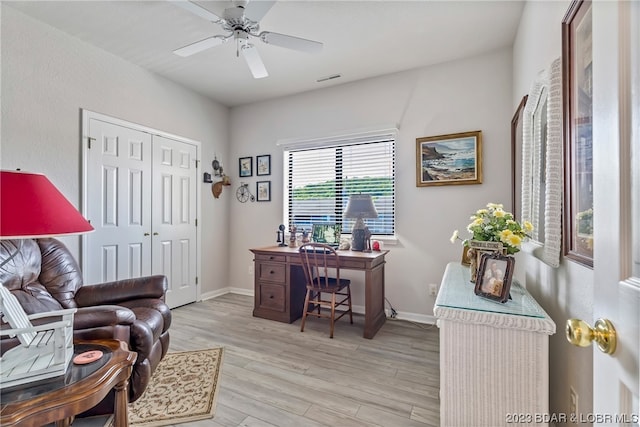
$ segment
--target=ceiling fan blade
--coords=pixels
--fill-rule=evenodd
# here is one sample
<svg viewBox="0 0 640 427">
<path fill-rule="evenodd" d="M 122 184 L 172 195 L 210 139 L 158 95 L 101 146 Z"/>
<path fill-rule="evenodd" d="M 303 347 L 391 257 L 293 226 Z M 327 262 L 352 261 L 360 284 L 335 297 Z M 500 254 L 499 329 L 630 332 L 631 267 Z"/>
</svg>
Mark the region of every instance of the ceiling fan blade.
<svg viewBox="0 0 640 427">
<path fill-rule="evenodd" d="M 245 17 L 255 22 L 259 22 L 266 14 L 272 7 L 276 1 L 274 0 L 253 0 L 248 3 L 244 10 Z"/>
<path fill-rule="evenodd" d="M 175 54 L 182 57 L 187 57 L 212 47 L 217 46 L 226 42 L 227 38 L 220 36 L 213 36 L 190 44 L 175 50 L 172 52 Z"/>
<path fill-rule="evenodd" d="M 253 45 L 249 44 L 243 45 L 241 50 L 243 55 L 254 78 L 258 79 L 263 78 L 268 76 L 268 73 L 260 56 L 257 50 Z"/>
<path fill-rule="evenodd" d="M 190 1 L 182 0 L 168 0 L 169 2 L 174 4 L 194 14 L 214 23 L 222 21 L 222 18 L 210 11 Z"/>
<path fill-rule="evenodd" d="M 265 32 L 260 33 L 259 38 L 265 43 L 309 53 L 318 53 L 322 51 L 323 45 L 322 43 L 297 37 L 273 32 L 263 31 Z"/>
</svg>

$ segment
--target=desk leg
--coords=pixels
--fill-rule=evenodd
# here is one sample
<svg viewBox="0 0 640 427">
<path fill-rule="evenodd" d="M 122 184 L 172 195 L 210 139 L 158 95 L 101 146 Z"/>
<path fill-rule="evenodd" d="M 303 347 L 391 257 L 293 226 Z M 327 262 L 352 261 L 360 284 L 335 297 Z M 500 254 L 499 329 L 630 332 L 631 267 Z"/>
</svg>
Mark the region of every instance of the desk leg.
<svg viewBox="0 0 640 427">
<path fill-rule="evenodd" d="M 372 339 L 385 322 L 386 320 L 384 309 L 385 284 L 384 263 L 382 263 L 370 270 L 366 271 L 365 276 L 365 317 L 364 338 Z"/>
<path fill-rule="evenodd" d="M 128 379 L 127 379 L 117 384 L 114 388 L 115 392 L 114 413 L 114 427 L 129 427 L 128 418 L 128 396 L 127 398 Z"/>
</svg>

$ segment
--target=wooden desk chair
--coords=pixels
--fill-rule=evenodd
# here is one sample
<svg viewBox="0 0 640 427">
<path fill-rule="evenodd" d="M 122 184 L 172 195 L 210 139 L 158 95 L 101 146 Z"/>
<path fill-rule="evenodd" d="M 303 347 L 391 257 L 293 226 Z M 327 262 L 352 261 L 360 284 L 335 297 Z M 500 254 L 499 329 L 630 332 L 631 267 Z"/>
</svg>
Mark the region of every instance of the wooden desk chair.
<svg viewBox="0 0 640 427">
<path fill-rule="evenodd" d="M 330 318 L 330 338 L 333 338 L 335 321 L 348 313 L 350 317 L 350 323 L 353 324 L 352 308 L 350 286 L 350 279 L 340 279 L 339 257 L 331 246 L 319 243 L 306 243 L 299 247 L 300 256 L 305 277 L 307 289 L 301 325 L 301 332 L 303 332 L 307 315 L 313 315 L 317 317 Z M 348 310 L 339 310 L 339 314 L 336 318 L 336 308 L 342 305 L 348 306 Z M 329 307 L 331 311 L 330 315 L 322 314 L 321 307 Z M 322 292 L 331 294 L 331 300 L 322 300 Z M 335 300 L 337 295 L 345 297 L 339 301 Z M 310 301 L 313 305 L 309 311 Z"/>
<path fill-rule="evenodd" d="M 3 319 L 10 325 L 11 329 L 1 330 L 0 334 L 12 337 L 16 335 L 21 345 L 6 351 L 0 359 L 0 389 L 39 380 L 53 377 L 64 374 L 73 354 L 73 319 L 76 308 L 40 313 L 28 316 L 14 295 L 0 283 L 0 309 L 3 315 Z M 36 326 L 31 325 L 32 320 L 46 318 L 62 319 Z"/>
</svg>

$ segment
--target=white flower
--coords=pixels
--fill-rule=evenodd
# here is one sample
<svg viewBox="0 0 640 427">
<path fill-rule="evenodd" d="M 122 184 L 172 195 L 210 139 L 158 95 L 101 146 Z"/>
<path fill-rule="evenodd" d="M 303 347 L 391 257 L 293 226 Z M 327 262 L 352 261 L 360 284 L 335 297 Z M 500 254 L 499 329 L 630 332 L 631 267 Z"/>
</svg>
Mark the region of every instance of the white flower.
<svg viewBox="0 0 640 427">
<path fill-rule="evenodd" d="M 458 239 L 459 235 L 459 231 L 457 229 L 455 230 L 454 230 L 453 234 L 450 239 L 451 243 L 453 244 Z"/>
</svg>

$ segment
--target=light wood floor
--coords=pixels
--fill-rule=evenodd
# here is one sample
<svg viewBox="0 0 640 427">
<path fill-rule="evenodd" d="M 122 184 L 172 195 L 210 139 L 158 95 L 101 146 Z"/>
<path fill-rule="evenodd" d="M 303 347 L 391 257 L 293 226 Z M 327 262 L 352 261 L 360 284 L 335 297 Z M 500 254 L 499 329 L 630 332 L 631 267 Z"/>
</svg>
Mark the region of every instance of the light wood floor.
<svg viewBox="0 0 640 427">
<path fill-rule="evenodd" d="M 430 325 L 415 325 L 406 321 L 388 320 L 372 341 L 362 338 L 363 317 L 355 314 L 352 326 L 346 316 L 337 322 L 334 339 L 328 338 L 329 324 L 327 319 L 308 318 L 304 333 L 299 332 L 300 320 L 289 324 L 252 317 L 253 297 L 229 294 L 172 310 L 173 316 L 170 351 L 188 350 L 222 346 L 225 350 L 216 413 L 214 419 L 184 424 L 201 427 L 237 426 L 250 427 L 282 426 L 301 427 L 326 426 L 362 427 L 381 426 L 388 427 L 439 426 L 439 365 L 438 328 Z"/>
</svg>

